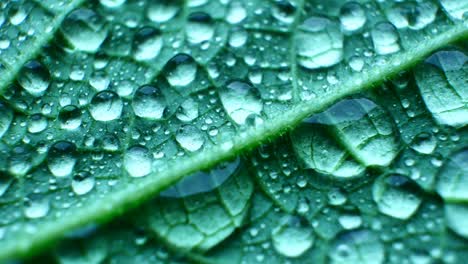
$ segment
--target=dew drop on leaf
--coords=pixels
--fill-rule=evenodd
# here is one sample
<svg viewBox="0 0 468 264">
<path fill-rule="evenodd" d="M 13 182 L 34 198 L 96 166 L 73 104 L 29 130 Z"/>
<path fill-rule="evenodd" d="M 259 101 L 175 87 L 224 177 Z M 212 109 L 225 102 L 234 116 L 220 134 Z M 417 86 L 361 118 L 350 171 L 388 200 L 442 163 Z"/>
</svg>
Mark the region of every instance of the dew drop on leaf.
<svg viewBox="0 0 468 264">
<path fill-rule="evenodd" d="M 194 152 L 200 149 L 203 145 L 205 141 L 205 139 L 201 131 L 196 127 L 192 125 L 183 125 L 183 126 L 179 128 L 176 134 L 176 140 L 180 145 L 183 148 L 188 151 L 193 152 Z"/>
<path fill-rule="evenodd" d="M 154 22 L 161 23 L 166 22 L 175 17 L 180 11 L 182 5 L 182 1 L 178 0 L 163 0 L 161 1 L 150 1 L 147 10 L 147 16 L 150 20 Z"/>
<path fill-rule="evenodd" d="M 152 170 L 152 161 L 151 154 L 147 148 L 142 146 L 134 146 L 130 148 L 125 152 L 124 157 L 123 165 L 125 169 L 131 177 L 142 177 L 148 175 Z"/>
<path fill-rule="evenodd" d="M 189 55 L 180 53 L 176 55 L 168 61 L 164 68 L 166 78 L 170 85 L 178 87 L 181 86 L 187 86 L 195 80 L 197 72 L 197 65 L 193 58 Z"/>
<path fill-rule="evenodd" d="M 451 18 L 454 20 L 462 20 L 464 16 L 468 11 L 468 3 L 465 1 L 444 0 L 438 0 L 445 11 L 449 16 Z"/>
<path fill-rule="evenodd" d="M 435 20 L 436 14 L 438 7 L 433 3 L 428 1 L 426 2 L 412 2 L 407 2 L 397 3 L 392 6 L 389 10 L 387 14 L 388 19 L 392 24 L 398 28 L 404 28 L 409 27 L 410 29 L 417 30 L 424 28 Z"/>
<path fill-rule="evenodd" d="M 183 102 L 179 107 L 176 113 L 176 116 L 180 121 L 185 122 L 189 122 L 195 119 L 199 116 L 199 108 L 198 103 L 194 100 L 190 98 L 189 98 Z"/>
<path fill-rule="evenodd" d="M 11 24 L 17 26 L 21 24 L 26 18 L 28 15 L 28 14 L 24 8 L 20 5 L 15 3 L 8 11 L 8 17 Z"/>
<path fill-rule="evenodd" d="M 296 46 L 298 58 L 298 63 L 305 68 L 312 69 L 323 68 L 332 66 L 340 62 L 343 57 L 343 35 L 340 30 L 338 23 L 335 22 L 323 17 L 310 17 L 299 26 L 296 36 Z"/>
<path fill-rule="evenodd" d="M 89 192 L 93 189 L 95 184 L 95 180 L 94 178 L 89 172 L 85 171 L 80 171 L 73 176 L 71 184 L 72 189 L 75 194 L 79 195 L 83 195 Z"/>
<path fill-rule="evenodd" d="M 13 181 L 13 179 L 9 176 L 3 173 L 0 173 L 0 197 L 2 197 L 8 190 Z"/>
<path fill-rule="evenodd" d="M 421 133 L 415 136 L 411 143 L 411 148 L 418 152 L 422 154 L 430 154 L 433 152 L 437 145 L 437 141 L 435 137 L 430 133 L 424 132 Z"/>
<path fill-rule="evenodd" d="M 352 1 L 354 2 L 348 2 L 343 5 L 340 10 L 340 14 L 339 18 L 343 29 L 346 32 L 352 32 L 360 30 L 366 22 L 367 18 L 364 10 L 359 3 Z"/>
<path fill-rule="evenodd" d="M 207 0 L 187 0 L 187 5 L 190 7 L 197 7 L 205 4 L 209 1 Z"/>
<path fill-rule="evenodd" d="M 104 23 L 102 18 L 92 10 L 83 8 L 72 11 L 67 17 L 66 17 L 61 26 L 61 30 L 65 38 L 78 50 L 89 52 L 93 52 L 97 50 L 104 41 L 107 35 L 107 28 Z"/>
<path fill-rule="evenodd" d="M 18 78 L 19 84 L 29 93 L 34 96 L 40 96 L 46 91 L 50 84 L 50 74 L 47 68 L 43 66 L 40 62 L 33 60 L 25 64 L 22 69 Z"/>
<path fill-rule="evenodd" d="M 464 238 L 468 238 L 468 221 L 465 220 L 468 219 L 468 206 L 464 203 L 446 203 L 444 207 L 445 214 L 445 218 L 447 222 L 448 227 L 458 234 L 464 237 Z"/>
<path fill-rule="evenodd" d="M 331 205 L 340 205 L 344 204 L 347 200 L 347 198 L 346 196 L 341 190 L 337 189 L 333 189 L 328 192 L 328 203 Z"/>
<path fill-rule="evenodd" d="M 105 90 L 96 94 L 92 99 L 89 108 L 90 113 L 93 118 L 97 121 L 111 121 L 116 119 L 120 117 L 122 112 L 123 107 L 123 103 L 119 96 L 115 92 Z"/>
<path fill-rule="evenodd" d="M 48 121 L 46 117 L 45 117 L 41 114 L 34 114 L 30 116 L 28 120 L 28 127 L 27 125 L 28 132 L 35 134 L 35 133 L 39 133 L 45 130 L 48 126 Z M 0 138 L 2 133 L 0 132 Z M 1 129 L 1 125 L 0 124 L 0 126 Z M 1 124 L 1 120 L 0 123 Z"/>
<path fill-rule="evenodd" d="M 234 48 L 238 48 L 243 46 L 246 44 L 248 36 L 248 33 L 242 28 L 234 28 L 229 36 L 228 42 L 230 46 Z"/>
<path fill-rule="evenodd" d="M 229 5 L 226 17 L 226 21 L 231 24 L 237 24 L 241 22 L 246 18 L 247 14 L 245 7 L 241 4 L 243 2 L 233 2 Z"/>
<path fill-rule="evenodd" d="M 13 152 L 11 157 L 9 157 L 9 166 L 8 171 L 13 175 L 19 176 L 23 176 L 27 174 L 32 167 L 31 160 L 31 154 L 32 150 L 27 146 L 18 146 L 13 148 Z"/>
<path fill-rule="evenodd" d="M 160 31 L 152 27 L 144 27 L 137 32 L 134 37 L 133 44 L 133 57 L 138 61 L 143 61 L 152 59 L 158 56 L 163 46 L 163 40 L 162 35 Z"/>
<path fill-rule="evenodd" d="M 126 0 L 100 0 L 101 5 L 102 5 L 109 8 L 115 8 L 120 6 L 125 3 Z"/>
<path fill-rule="evenodd" d="M 2 137 L 9 128 L 11 123 L 13 119 L 13 111 L 8 107 L 1 102 L 0 103 L 0 138 Z"/>
<path fill-rule="evenodd" d="M 75 106 L 71 105 L 66 105 L 68 106 L 63 107 L 60 111 L 58 118 L 59 119 L 61 128 L 64 129 L 71 130 L 76 129 L 81 126 L 82 121 L 81 114 L 81 110 Z"/>
<path fill-rule="evenodd" d="M 375 234 L 367 230 L 352 230 L 338 235 L 335 240 L 332 247 L 329 251 L 329 256 L 332 264 L 347 264 L 351 263 L 372 264 L 380 264 L 384 262 L 385 254 L 383 245 Z"/>
<path fill-rule="evenodd" d="M 187 24 L 185 30 L 189 43 L 198 44 L 202 42 L 210 40 L 214 35 L 215 28 L 212 19 L 208 14 L 200 12 L 196 12 L 198 13 L 193 13 L 189 15 Z"/>
<path fill-rule="evenodd" d="M 98 91 L 100 91 L 104 90 L 108 88 L 110 82 L 110 78 L 109 77 L 105 72 L 101 71 L 94 71 L 89 81 L 89 84 Z"/>
<path fill-rule="evenodd" d="M 134 112 L 136 116 L 143 118 L 154 120 L 158 120 L 163 118 L 164 112 L 167 106 L 166 100 L 160 89 L 150 85 L 145 85 L 139 88 L 138 88 L 134 95 L 132 102 L 132 107 Z"/>
<path fill-rule="evenodd" d="M 361 226 L 362 222 L 362 220 L 360 216 L 356 214 L 345 214 L 340 216 L 339 215 L 338 221 L 343 228 L 348 230 L 355 229 Z"/>
<path fill-rule="evenodd" d="M 277 227 L 272 230 L 272 240 L 274 248 L 282 255 L 288 257 L 298 257 L 305 253 L 309 248 L 311 248 L 314 242 L 314 236 L 312 227 L 304 223 L 300 218 L 296 217 L 290 217 L 283 219 L 283 222 Z"/>
<path fill-rule="evenodd" d="M 24 215 L 28 218 L 32 219 L 41 218 L 47 215 L 49 211 L 50 207 L 50 203 L 48 199 L 44 198 L 26 198 L 25 202 L 23 203 L 25 204 L 24 211 Z"/>
<path fill-rule="evenodd" d="M 438 175 L 436 189 L 441 196 L 444 200 L 452 201 L 468 201 L 468 149 L 466 148 L 452 154 L 452 155 L 448 158 L 440 169 Z"/>
<path fill-rule="evenodd" d="M 66 141 L 60 141 L 53 144 L 49 150 L 47 160 L 47 165 L 50 171 L 54 176 L 59 177 L 63 177 L 67 176 L 71 174 L 77 161 L 76 156 L 76 147 L 73 143 Z"/>
<path fill-rule="evenodd" d="M 249 84 L 244 82 L 238 81 L 233 81 L 226 86 L 221 88 L 219 92 L 222 103 L 226 111 L 233 121 L 240 125 L 243 125 L 249 115 L 254 114 L 260 115 L 263 108 L 263 104 L 260 97 L 259 91 L 255 88 Z"/>
<path fill-rule="evenodd" d="M 294 20 L 294 15 L 296 11 L 296 7 L 288 0 L 280 0 L 275 3 L 272 8 L 272 16 L 282 23 L 289 24 L 293 22 Z"/>
<path fill-rule="evenodd" d="M 397 174 L 383 175 L 375 181 L 373 187 L 373 198 L 377 205 L 380 212 L 395 218 L 402 219 L 407 219 L 413 215 L 420 205 L 422 200 L 420 196 L 420 187 L 412 180 L 405 176 Z"/>
<path fill-rule="evenodd" d="M 394 53 L 400 51 L 399 37 L 398 33 L 395 28 L 391 23 L 385 22 L 380 22 L 374 26 L 371 32 L 372 39 L 374 47 L 376 53 L 380 55 L 385 55 Z"/>
</svg>

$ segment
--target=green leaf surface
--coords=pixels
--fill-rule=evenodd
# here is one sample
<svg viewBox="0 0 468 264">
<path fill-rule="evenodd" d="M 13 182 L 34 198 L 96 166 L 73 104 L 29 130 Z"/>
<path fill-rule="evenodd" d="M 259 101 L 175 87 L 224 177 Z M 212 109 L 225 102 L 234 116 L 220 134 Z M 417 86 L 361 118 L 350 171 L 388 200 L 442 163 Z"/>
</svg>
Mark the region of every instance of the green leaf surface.
<svg viewBox="0 0 468 264">
<path fill-rule="evenodd" d="M 201 261 L 238 255 L 230 261 L 262 259 L 257 253 L 259 242 L 239 239 L 248 226 L 262 225 L 268 218 L 274 246 L 264 246 L 268 258 L 277 261 L 310 257 L 320 262 L 327 258 L 337 263 L 355 261 L 367 262 L 388 259 L 391 238 L 385 240 L 372 223 L 380 220 L 382 228 L 399 228 L 399 221 L 420 221 L 427 218 L 443 219 L 419 232 L 431 236 L 425 245 L 412 241 L 406 231 L 399 238 L 409 248 L 428 248 L 438 239 L 457 235 L 466 238 L 468 227 L 458 220 L 466 215 L 466 180 L 467 68 L 466 41 L 468 34 L 467 1 L 327 1 L 223 1 L 219 0 L 153 1 L 114 0 L 86 1 L 24 1 L 4 1 L 0 21 L 0 203 L 3 212 L 0 221 L 0 260 L 30 256 L 78 228 L 108 221 L 146 202 L 134 223 L 149 226 L 148 233 L 175 252 L 193 250 L 188 256 Z M 298 129 L 276 142 L 258 149 L 248 165 L 240 165 L 237 171 L 201 172 L 276 138 L 298 125 Z M 197 187 L 180 183 L 155 198 L 157 194 L 190 174 L 213 178 Z M 338 255 L 341 243 L 359 251 L 361 255 Z M 343 204 L 327 205 L 327 199 L 350 195 Z M 454 247 L 457 255 L 464 247 L 447 242 L 440 250 Z M 255 208 L 256 198 L 265 200 L 264 211 Z M 253 188 L 247 169 L 252 169 L 257 187 Z M 215 174 L 229 175 L 225 182 L 217 182 Z M 257 194 L 251 192 L 260 188 L 269 199 Z M 282 241 L 289 237 L 296 248 Z M 183 240 L 189 234 L 200 239 Z M 460 46 L 446 47 L 459 40 Z M 432 218 L 423 208 L 434 211 Z"/>
</svg>

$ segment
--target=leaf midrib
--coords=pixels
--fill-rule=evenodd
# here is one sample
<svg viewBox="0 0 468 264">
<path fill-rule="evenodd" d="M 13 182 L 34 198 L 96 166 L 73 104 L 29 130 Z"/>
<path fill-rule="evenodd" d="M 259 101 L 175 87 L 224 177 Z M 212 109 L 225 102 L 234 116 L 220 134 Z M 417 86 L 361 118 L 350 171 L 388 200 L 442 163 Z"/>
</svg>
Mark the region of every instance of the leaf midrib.
<svg viewBox="0 0 468 264">
<path fill-rule="evenodd" d="M 180 158 L 167 163 L 156 172 L 134 182 L 86 207 L 75 209 L 70 212 L 64 212 L 63 217 L 51 223 L 45 223 L 38 226 L 37 231 L 34 235 L 23 235 L 16 237 L 15 243 L 0 242 L 2 249 L 0 253 L 0 261 L 13 257 L 24 256 L 30 256 L 62 237 L 65 233 L 88 224 L 108 221 L 126 211 L 153 197 L 159 192 L 180 180 L 186 175 L 209 168 L 221 162 L 225 161 L 254 148 L 264 142 L 275 138 L 297 126 L 303 119 L 326 108 L 339 100 L 356 93 L 371 89 L 391 77 L 413 66 L 434 51 L 456 41 L 468 38 L 468 26 L 466 22 L 459 24 L 410 51 L 400 53 L 390 59 L 385 67 L 381 65 L 369 72 L 361 73 L 362 81 L 359 86 L 349 82 L 344 82 L 339 91 L 333 94 L 327 94 L 320 100 L 301 102 L 283 114 L 272 119 L 257 127 L 250 128 L 240 133 L 220 144 L 206 149 L 204 151 L 187 158 Z M 26 56 L 22 57 L 20 61 L 25 62 L 37 55 L 41 49 L 52 37 L 67 13 L 63 13 L 54 20 L 54 29 L 51 34 L 43 37 Z M 20 65 L 8 74 L 4 82 L 0 84 L 0 93 L 13 80 L 22 65 Z M 84 0 L 76 0 L 68 12 L 79 5 Z"/>
</svg>

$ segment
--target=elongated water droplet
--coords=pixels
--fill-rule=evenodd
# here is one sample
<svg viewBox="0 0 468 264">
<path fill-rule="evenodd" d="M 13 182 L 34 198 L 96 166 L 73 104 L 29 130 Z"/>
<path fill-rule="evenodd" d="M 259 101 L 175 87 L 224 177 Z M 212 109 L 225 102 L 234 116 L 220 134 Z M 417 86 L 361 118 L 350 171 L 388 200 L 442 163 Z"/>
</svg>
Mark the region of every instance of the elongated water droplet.
<svg viewBox="0 0 468 264">
<path fill-rule="evenodd" d="M 250 85 L 244 82 L 238 81 L 234 81 L 219 90 L 221 101 L 226 111 L 233 121 L 240 125 L 244 124 L 246 119 L 249 115 L 254 114 L 260 115 L 263 108 L 263 104 L 260 97 L 258 90 Z"/>
<path fill-rule="evenodd" d="M 81 126 L 82 121 L 81 116 L 81 110 L 75 106 L 71 105 L 68 105 L 61 109 L 61 110 L 58 117 L 62 129 L 72 130 L 77 128 Z"/>
<path fill-rule="evenodd" d="M 133 45 L 133 54 L 134 58 L 138 61 L 150 60 L 154 58 L 159 55 L 163 46 L 163 40 L 162 35 L 160 31 L 154 28 L 150 27 L 144 27 L 138 31 L 135 35 Z"/>
<path fill-rule="evenodd" d="M 395 218 L 402 219 L 407 219 L 415 213 L 422 201 L 420 193 L 421 193 L 420 187 L 413 181 L 406 176 L 395 174 L 383 176 L 376 180 L 373 186 L 373 197 L 378 206 L 380 212 Z"/>
<path fill-rule="evenodd" d="M 212 19 L 209 15 L 205 13 L 197 12 L 198 13 L 193 13 L 189 15 L 188 22 L 186 26 L 186 34 L 189 42 L 194 44 L 198 44 L 202 42 L 207 41 L 213 38 L 214 34 L 214 25 Z"/>
<path fill-rule="evenodd" d="M 176 16 L 180 11 L 183 4 L 181 0 L 161 0 L 159 1 L 151 1 L 148 6 L 147 11 L 147 16 L 150 20 L 154 22 L 161 23 L 168 21 Z"/>
<path fill-rule="evenodd" d="M 429 133 L 423 132 L 415 136 L 411 144 L 411 148 L 420 153 L 425 154 L 430 154 L 433 152 L 437 145 L 437 141 L 435 137 L 431 134 Z"/>
<path fill-rule="evenodd" d="M 29 93 L 34 96 L 40 96 L 46 91 L 50 84 L 50 74 L 47 68 L 44 67 L 40 62 L 36 61 L 30 61 L 25 64 L 19 75 L 18 80 L 19 84 Z"/>
<path fill-rule="evenodd" d="M 66 17 L 61 26 L 61 31 L 65 37 L 76 49 L 89 52 L 94 52 L 99 48 L 104 41 L 107 35 L 107 28 L 100 16 L 90 9 L 80 8 L 72 12 Z"/>
<path fill-rule="evenodd" d="M 95 184 L 95 180 L 94 178 L 89 172 L 85 171 L 81 171 L 74 175 L 72 179 L 72 183 L 71 184 L 73 192 L 77 194 L 78 195 L 83 195 L 89 192 L 93 189 Z"/>
<path fill-rule="evenodd" d="M 125 169 L 131 177 L 142 177 L 148 175 L 152 170 L 152 161 L 151 154 L 148 149 L 142 146 L 134 146 L 127 150 L 127 151 L 124 155 L 124 160 L 123 164 Z"/>
<path fill-rule="evenodd" d="M 333 66 L 341 61 L 343 57 L 343 36 L 337 23 L 323 17 L 312 17 L 305 20 L 303 24 L 299 26 L 299 29 L 296 35 L 296 46 L 298 58 L 298 63 L 302 66 L 309 69 L 315 69 Z"/>
<path fill-rule="evenodd" d="M 157 88 L 149 85 L 145 85 L 137 89 L 134 96 L 132 101 L 132 105 L 135 115 L 140 117 L 154 120 L 158 120 L 163 118 L 164 112 L 167 106 L 165 98 L 161 91 Z"/>
<path fill-rule="evenodd" d="M 97 121 L 111 121 L 116 119 L 120 117 L 122 112 L 123 106 L 122 100 L 120 98 L 116 93 L 109 91 L 105 90 L 96 94 L 92 99 L 89 110 L 92 117 Z"/>
<path fill-rule="evenodd" d="M 397 52 L 400 50 L 399 36 L 395 28 L 391 23 L 385 22 L 380 22 L 374 26 L 371 32 L 374 48 L 377 54 L 381 55 L 385 55 Z"/>
<path fill-rule="evenodd" d="M 300 256 L 305 253 L 308 249 L 312 247 L 314 240 L 313 230 L 311 226 L 307 225 L 304 221 L 297 217 L 289 217 L 285 219 L 284 218 L 281 224 L 272 231 L 272 239 L 274 248 L 282 255 L 288 257 L 296 257 Z"/>
<path fill-rule="evenodd" d="M 72 143 L 65 141 L 60 141 L 53 144 L 49 150 L 47 160 L 47 165 L 50 171 L 54 176 L 59 177 L 64 177 L 70 175 L 72 172 L 76 163 L 76 146 Z"/>
<path fill-rule="evenodd" d="M 194 152 L 200 149 L 203 145 L 205 141 L 205 139 L 201 131 L 196 127 L 192 125 L 185 125 L 178 129 L 176 136 L 176 139 L 180 146 L 187 150 L 187 151 Z"/>
<path fill-rule="evenodd" d="M 8 190 L 13 181 L 12 177 L 3 173 L 0 173 L 0 197 L 2 197 Z"/>
<path fill-rule="evenodd" d="M 11 123 L 13 119 L 13 111 L 8 107 L 1 102 L 0 103 L 0 138 L 2 137 L 9 128 Z"/>
<path fill-rule="evenodd" d="M 340 10 L 340 15 L 339 17 L 342 27 L 345 31 L 352 32 L 360 30 L 365 24 L 367 19 L 365 11 L 359 3 L 352 1 L 354 2 L 348 2 L 343 5 Z"/>
<path fill-rule="evenodd" d="M 175 86 L 186 86 L 194 81 L 196 77 L 197 71 L 197 65 L 193 58 L 189 55 L 185 54 L 178 54 L 171 58 L 167 63 L 164 68 L 166 78 L 170 85 Z"/>
</svg>

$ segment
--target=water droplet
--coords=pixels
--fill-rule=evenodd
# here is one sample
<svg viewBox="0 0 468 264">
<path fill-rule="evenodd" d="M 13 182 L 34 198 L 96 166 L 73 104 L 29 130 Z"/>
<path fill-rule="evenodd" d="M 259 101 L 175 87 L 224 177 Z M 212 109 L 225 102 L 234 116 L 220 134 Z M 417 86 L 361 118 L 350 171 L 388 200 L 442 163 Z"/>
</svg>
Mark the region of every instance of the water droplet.
<svg viewBox="0 0 468 264">
<path fill-rule="evenodd" d="M 341 7 L 340 11 L 340 15 L 339 17 L 342 27 L 345 31 L 352 32 L 360 30 L 365 24 L 367 19 L 366 14 L 364 10 L 360 4 L 356 2 L 347 2 Z"/>
<path fill-rule="evenodd" d="M 125 169 L 131 177 L 142 177 L 148 175 L 152 170 L 152 161 L 151 154 L 148 149 L 142 146 L 134 146 L 127 150 L 124 156 L 124 160 L 123 164 Z"/>
<path fill-rule="evenodd" d="M 435 137 L 431 134 L 429 133 L 423 132 L 415 136 L 411 144 L 411 148 L 420 153 L 425 154 L 430 154 L 433 152 L 437 145 L 437 141 Z"/>
<path fill-rule="evenodd" d="M 234 81 L 230 83 L 225 87 L 220 88 L 219 94 L 220 94 L 221 101 L 226 111 L 233 121 L 240 125 L 244 124 L 246 119 L 249 115 L 254 114 L 260 115 L 260 114 L 263 109 L 263 104 L 261 100 L 260 95 L 257 89 L 248 84 L 244 82 Z"/>
<path fill-rule="evenodd" d="M 442 0 L 438 0 L 443 8 L 450 18 L 454 20 L 463 20 L 464 16 L 468 11 L 468 5 L 466 1 L 443 0 Z"/>
<path fill-rule="evenodd" d="M 246 31 L 242 28 L 234 28 L 232 32 L 229 37 L 229 39 L 228 41 L 230 46 L 234 48 L 242 47 L 247 41 L 248 36 L 247 31 Z"/>
<path fill-rule="evenodd" d="M 59 177 L 64 177 L 70 175 L 72 172 L 76 163 L 76 146 L 72 143 L 65 141 L 60 141 L 53 144 L 49 150 L 47 160 L 47 165 L 50 171 L 54 176 Z"/>
<path fill-rule="evenodd" d="M 102 142 L 102 148 L 107 151 L 117 151 L 120 147 L 120 142 L 118 138 L 114 135 L 107 135 L 103 137 Z"/>
<path fill-rule="evenodd" d="M 133 97 L 132 105 L 135 115 L 140 117 L 154 120 L 158 120 L 163 118 L 164 112 L 167 106 L 165 98 L 161 91 L 157 88 L 149 85 L 145 85 L 139 88 L 138 88 Z"/>
<path fill-rule="evenodd" d="M 365 63 L 363 58 L 355 56 L 354 56 L 349 59 L 349 65 L 353 71 L 357 72 L 361 72 L 364 66 L 364 62 Z"/>
<path fill-rule="evenodd" d="M 226 21 L 231 24 L 236 24 L 241 22 L 246 18 L 247 14 L 246 10 L 242 4 L 241 2 L 233 2 L 229 5 L 226 17 Z"/>
<path fill-rule="evenodd" d="M 194 152 L 200 149 L 203 145 L 205 141 L 205 139 L 201 131 L 196 127 L 192 125 L 185 125 L 181 127 L 180 127 L 176 134 L 176 139 L 180 146 L 187 150 L 187 151 Z"/>
<path fill-rule="evenodd" d="M 193 13 L 189 15 L 188 22 L 186 26 L 186 34 L 189 42 L 194 44 L 198 44 L 202 42 L 207 41 L 213 38 L 214 32 L 214 27 L 212 19 L 209 15 L 205 13 L 197 12 L 198 13 Z"/>
<path fill-rule="evenodd" d="M 9 164 L 9 166 L 8 171 L 13 175 L 19 176 L 23 176 L 27 174 L 31 168 L 32 167 L 31 160 L 31 154 L 32 150 L 27 146 L 18 146 L 13 148 L 13 150 L 12 155 L 8 158 Z"/>
<path fill-rule="evenodd" d="M 399 36 L 395 28 L 391 23 L 385 22 L 380 22 L 374 26 L 371 32 L 374 48 L 377 54 L 381 55 L 385 55 L 397 52 L 400 50 Z"/>
<path fill-rule="evenodd" d="M 81 126 L 82 121 L 81 116 L 81 110 L 75 106 L 71 105 L 68 105 L 61 109 L 58 118 L 60 122 L 60 125 L 62 129 L 72 130 L 77 128 Z"/>
<path fill-rule="evenodd" d="M 136 86 L 133 82 L 125 80 L 125 81 L 120 82 L 117 86 L 116 89 L 117 94 L 121 97 L 126 97 L 131 95 L 136 87 L 134 86 Z"/>
<path fill-rule="evenodd" d="M 343 228 L 348 230 L 355 229 L 361 226 L 362 222 L 362 220 L 360 216 L 355 214 L 344 214 L 346 215 L 341 215 L 338 219 L 338 221 Z"/>
<path fill-rule="evenodd" d="M 89 192 L 93 189 L 95 184 L 95 180 L 89 172 L 85 171 L 80 171 L 82 172 L 79 172 L 73 176 L 71 186 L 74 193 L 78 195 L 83 195 Z"/>
<path fill-rule="evenodd" d="M 281 0 L 276 2 L 273 6 L 272 11 L 272 16 L 282 23 L 289 24 L 293 22 L 294 21 L 294 17 L 296 10 L 296 8 L 290 1 L 286 0 Z"/>
<path fill-rule="evenodd" d="M 166 22 L 173 18 L 177 15 L 181 9 L 180 7 L 182 6 L 182 1 L 176 0 L 165 0 L 161 1 L 150 1 L 147 10 L 147 17 L 152 21 L 157 23 L 161 23 Z"/>
<path fill-rule="evenodd" d="M 447 225 L 451 229 L 456 233 L 464 237 L 464 238 L 468 238 L 468 221 L 465 220 L 468 219 L 468 206 L 464 203 L 446 203 L 444 207 L 445 211 L 445 217 Z"/>
<path fill-rule="evenodd" d="M 347 198 L 346 196 L 341 190 L 337 189 L 333 189 L 329 191 L 328 196 L 329 204 L 332 205 L 340 205 L 344 204 L 347 200 Z"/>
<path fill-rule="evenodd" d="M 154 58 L 159 55 L 163 46 L 163 40 L 162 35 L 160 31 L 154 28 L 150 27 L 144 27 L 137 32 L 134 37 L 133 44 L 133 57 L 138 61 L 150 60 Z"/>
<path fill-rule="evenodd" d="M 402 219 L 407 219 L 413 215 L 418 208 L 422 201 L 420 195 L 421 189 L 414 181 L 405 176 L 397 174 L 392 174 L 388 175 L 382 176 L 376 180 L 373 186 L 373 199 L 377 204 L 380 212 L 395 218 Z"/>
<path fill-rule="evenodd" d="M 383 263 L 385 258 L 384 247 L 375 234 L 367 230 L 353 230 L 338 235 L 335 240 L 332 247 L 329 251 L 329 256 L 332 264 L 346 264 L 350 263 L 373 264 L 378 264 Z"/>
<path fill-rule="evenodd" d="M 170 85 L 175 86 L 186 86 L 194 81 L 196 77 L 197 71 L 197 65 L 193 58 L 189 55 L 185 54 L 177 54 L 172 58 L 168 61 L 164 68 L 166 78 Z"/>
<path fill-rule="evenodd" d="M 0 103 L 0 138 L 2 137 L 9 128 L 11 123 L 13 120 L 13 111 L 8 107 L 1 102 Z"/>
<path fill-rule="evenodd" d="M 404 28 L 408 27 L 411 29 L 418 30 L 424 28 L 435 20 L 436 14 L 438 7 L 434 3 L 430 2 L 403 2 L 394 4 L 388 11 L 387 16 L 389 20 L 392 24 L 398 28 Z"/>
<path fill-rule="evenodd" d="M 122 112 L 123 106 L 122 100 L 120 98 L 116 93 L 109 91 L 105 90 L 96 94 L 92 99 L 89 110 L 92 117 L 97 121 L 111 121 L 116 119 L 120 117 Z"/>
<path fill-rule="evenodd" d="M 101 71 L 96 71 L 95 73 L 94 71 L 88 83 L 98 91 L 100 91 L 104 90 L 108 88 L 110 82 L 110 78 L 109 77 L 105 72 Z"/>
<path fill-rule="evenodd" d="M 300 219 L 296 217 L 289 217 L 285 219 L 284 218 L 281 224 L 277 227 L 273 229 L 272 234 L 272 239 L 274 248 L 282 255 L 288 257 L 296 257 L 300 256 L 305 253 L 308 249 L 312 247 L 314 240 L 313 230 L 312 227 L 306 224 Z"/>
<path fill-rule="evenodd" d="M 207 3 L 209 1 L 207 0 L 188 0 L 187 3 L 188 6 L 191 7 L 195 7 L 203 5 Z"/>
<path fill-rule="evenodd" d="M 48 122 L 47 118 L 40 114 L 34 114 L 30 116 L 28 120 L 28 132 L 33 133 L 39 133 L 43 131 L 47 128 L 48 124 Z M 0 133 L 0 138 L 1 136 L 1 131 Z M 1 124 L 0 126 L 1 128 Z"/>
<path fill-rule="evenodd" d="M 186 100 L 185 100 L 178 109 L 176 113 L 176 116 L 180 121 L 185 122 L 189 122 L 197 118 L 199 115 L 198 103 L 194 100 L 190 98 Z"/>
<path fill-rule="evenodd" d="M 9 176 L 5 174 L 1 173 L 0 174 L 0 197 L 2 197 L 8 190 L 13 181 L 12 177 Z"/>
<path fill-rule="evenodd" d="M 239 166 L 240 162 L 240 158 L 236 158 L 234 161 L 226 162 L 220 164 L 212 169 L 208 171 L 200 171 L 192 174 L 185 177 L 175 185 L 161 192 L 160 195 L 164 197 L 177 197 L 175 198 L 185 197 L 199 193 L 209 192 L 215 189 L 225 182 L 230 176 L 234 174 Z"/>
<path fill-rule="evenodd" d="M 343 57 L 343 36 L 337 23 L 322 17 L 312 17 L 305 20 L 303 24 L 299 26 L 299 29 L 296 35 L 296 46 L 298 58 L 298 63 L 302 66 L 309 69 L 314 69 L 328 67 L 335 65 L 341 61 Z"/>
<path fill-rule="evenodd" d="M 436 189 L 443 199 L 447 201 L 468 201 L 468 147 L 461 150 L 452 154 L 440 169 L 438 175 Z"/>
<path fill-rule="evenodd" d="M 13 4 L 8 11 L 8 17 L 11 24 L 16 26 L 21 24 L 26 18 L 28 15 L 28 14 L 24 8 L 21 5 L 17 4 Z"/>
<path fill-rule="evenodd" d="M 120 6 L 124 3 L 125 3 L 126 0 L 100 0 L 101 5 L 102 5 L 109 8 L 115 8 Z"/>
<path fill-rule="evenodd" d="M 77 49 L 82 51 L 91 52 L 97 51 L 107 36 L 107 28 L 99 15 L 89 9 L 80 8 L 73 11 L 66 17 L 61 26 L 61 30 L 66 39 Z"/>
<path fill-rule="evenodd" d="M 24 215 L 28 218 L 32 219 L 41 218 L 47 215 L 49 211 L 50 207 L 49 199 L 45 198 L 27 198 L 25 201 Z"/>
<path fill-rule="evenodd" d="M 18 78 L 19 84 L 29 93 L 34 96 L 40 96 L 46 91 L 50 84 L 50 74 L 47 68 L 45 68 L 42 64 L 37 61 L 28 61 L 23 67 Z"/>
</svg>

